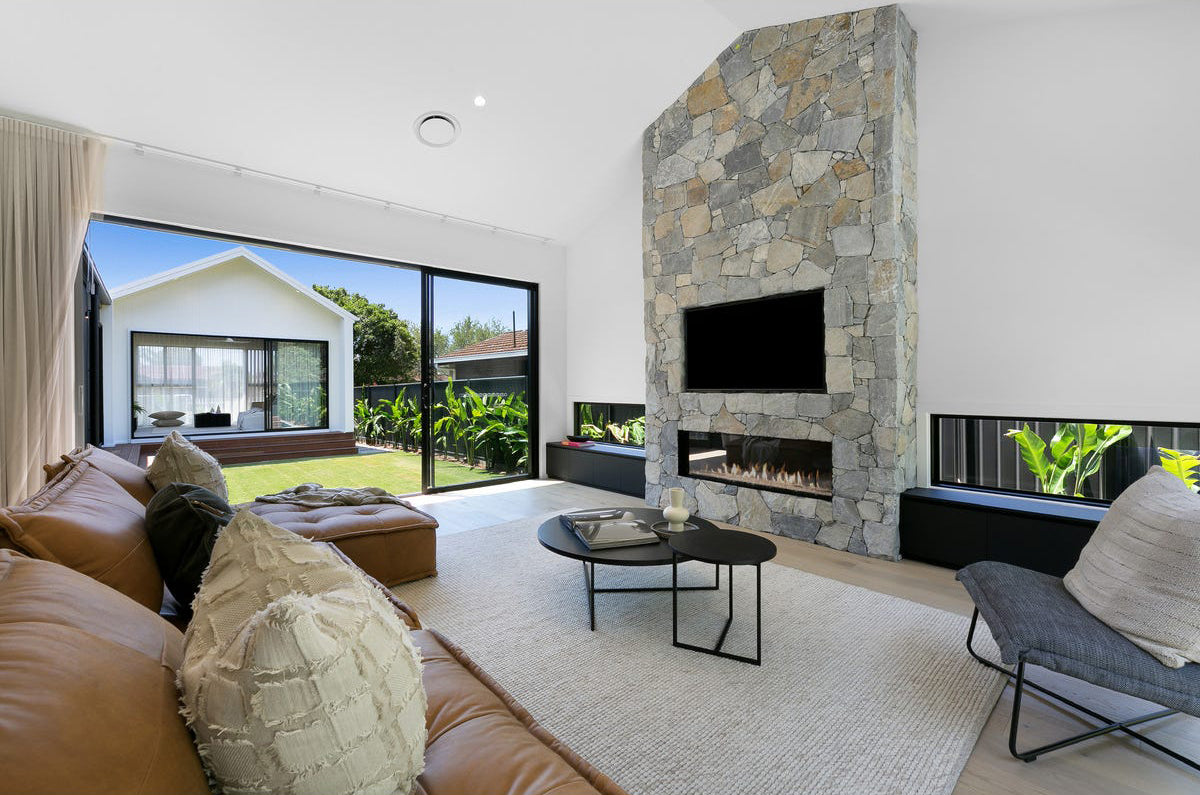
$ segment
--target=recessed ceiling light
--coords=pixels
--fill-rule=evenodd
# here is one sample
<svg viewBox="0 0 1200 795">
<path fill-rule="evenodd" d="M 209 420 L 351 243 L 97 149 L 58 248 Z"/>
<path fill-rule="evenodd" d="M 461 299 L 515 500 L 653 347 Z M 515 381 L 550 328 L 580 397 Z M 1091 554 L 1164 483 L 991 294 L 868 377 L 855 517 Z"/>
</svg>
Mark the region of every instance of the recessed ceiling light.
<svg viewBox="0 0 1200 795">
<path fill-rule="evenodd" d="M 485 106 L 487 101 L 485 97 L 481 95 L 477 95 L 474 99 L 474 105 L 481 108 Z"/>
<path fill-rule="evenodd" d="M 418 117 L 414 123 L 414 133 L 421 142 L 432 147 L 444 147 L 449 145 L 457 139 L 461 129 L 458 120 L 450 114 L 445 112 L 428 112 Z"/>
</svg>

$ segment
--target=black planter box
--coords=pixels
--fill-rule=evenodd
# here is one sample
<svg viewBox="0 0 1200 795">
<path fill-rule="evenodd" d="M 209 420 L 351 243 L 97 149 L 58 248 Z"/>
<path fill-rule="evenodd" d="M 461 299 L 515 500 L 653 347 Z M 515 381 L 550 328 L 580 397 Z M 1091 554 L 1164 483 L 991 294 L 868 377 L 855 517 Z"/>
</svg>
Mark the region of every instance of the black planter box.
<svg viewBox="0 0 1200 795">
<path fill-rule="evenodd" d="M 956 569 L 981 560 L 1001 561 L 1061 577 L 1073 567 L 1107 508 L 1103 506 L 944 487 L 910 489 L 901 495 L 899 529 L 902 556 Z"/>
<path fill-rule="evenodd" d="M 210 412 L 206 413 L 194 413 L 194 428 L 225 427 L 231 425 L 231 413 L 219 413 Z"/>
</svg>

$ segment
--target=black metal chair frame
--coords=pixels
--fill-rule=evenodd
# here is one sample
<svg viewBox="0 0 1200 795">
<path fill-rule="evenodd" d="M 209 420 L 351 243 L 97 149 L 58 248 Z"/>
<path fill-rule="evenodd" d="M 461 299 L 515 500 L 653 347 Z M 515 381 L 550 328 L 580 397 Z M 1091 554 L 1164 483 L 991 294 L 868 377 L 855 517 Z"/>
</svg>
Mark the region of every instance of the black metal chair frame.
<svg viewBox="0 0 1200 795">
<path fill-rule="evenodd" d="M 973 614 L 967 640 L 967 648 L 972 657 L 985 666 L 1006 675 L 1013 682 L 1014 692 L 1009 737 L 1009 750 L 1013 757 L 1029 763 L 1046 753 L 1057 750 L 1117 731 L 1130 735 L 1151 747 L 1196 770 L 1200 770 L 1200 763 L 1177 752 L 1135 731 L 1131 727 L 1179 713 L 1179 709 L 1164 709 L 1126 720 L 1115 720 L 1081 705 L 1047 688 L 1025 679 L 1026 661 L 1023 654 L 1019 656 L 1014 672 L 980 656 L 972 646 L 980 611 L 976 608 Z M 1104 724 L 1081 734 L 1025 751 L 1018 750 L 1017 745 L 1020 711 L 1025 687 L 1033 689 Z"/>
</svg>

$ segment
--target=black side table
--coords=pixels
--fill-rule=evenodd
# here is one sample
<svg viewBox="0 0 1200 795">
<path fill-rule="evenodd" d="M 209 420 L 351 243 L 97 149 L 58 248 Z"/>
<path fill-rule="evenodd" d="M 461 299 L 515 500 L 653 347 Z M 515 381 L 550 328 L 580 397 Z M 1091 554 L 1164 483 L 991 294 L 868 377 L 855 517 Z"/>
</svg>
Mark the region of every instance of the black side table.
<svg viewBox="0 0 1200 795">
<path fill-rule="evenodd" d="M 702 528 L 671 537 L 668 542 L 673 554 L 672 567 L 672 617 L 674 646 L 761 666 L 761 564 L 773 558 L 777 552 L 775 544 L 769 540 L 749 533 L 711 528 Z M 677 566 L 681 559 L 698 561 L 728 566 L 729 616 L 715 646 L 711 649 L 678 641 L 678 607 Z M 756 572 L 756 656 L 752 657 L 723 652 L 722 648 L 733 619 L 733 569 L 734 565 L 754 565 Z"/>
</svg>

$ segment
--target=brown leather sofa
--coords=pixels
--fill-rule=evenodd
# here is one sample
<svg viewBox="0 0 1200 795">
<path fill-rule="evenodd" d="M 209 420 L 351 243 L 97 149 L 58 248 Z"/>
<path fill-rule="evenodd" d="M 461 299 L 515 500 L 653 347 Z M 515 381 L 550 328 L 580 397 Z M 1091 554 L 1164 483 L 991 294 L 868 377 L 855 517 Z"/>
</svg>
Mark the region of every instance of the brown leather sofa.
<svg viewBox="0 0 1200 795">
<path fill-rule="evenodd" d="M 19 509 L 0 509 L 0 525 L 7 521 L 28 544 L 34 532 L 49 553 L 72 559 L 72 567 L 0 548 L 0 767 L 0 793 L 209 793 L 195 745 L 179 712 L 174 672 L 182 657 L 182 632 L 151 610 L 153 590 L 162 586 L 152 555 L 147 556 L 144 529 L 137 535 L 137 500 L 86 460 L 59 473 L 32 501 L 24 517 Z M 428 697 L 426 765 L 414 791 L 423 795 L 546 795 L 621 795 L 621 788 L 546 732 L 504 690 L 443 635 L 422 627 L 414 612 L 379 586 L 410 626 L 424 659 L 423 678 Z M 30 513 L 37 513 L 43 524 L 30 526 Z M 88 566 L 88 577 L 74 567 Z"/>
<path fill-rule="evenodd" d="M 389 587 L 436 574 L 436 519 L 410 505 L 381 504 L 316 508 L 290 504 L 248 503 L 244 507 L 282 527 L 312 540 L 333 543 L 370 576 Z M 154 495 L 154 488 L 141 467 L 102 449 L 89 446 L 62 456 L 62 461 L 45 467 L 48 482 L 39 495 L 70 477 L 69 472 L 85 462 L 111 478 L 131 497 L 144 507 Z M 60 487 L 56 501 L 70 503 L 64 510 L 51 505 L 37 509 L 50 515 L 64 511 L 69 514 L 76 513 L 79 500 L 71 492 L 78 486 Z M 24 547 L 4 538 L 5 524 L 4 513 L 0 510 L 0 546 Z M 13 515 L 13 521 L 21 522 L 27 517 Z M 38 551 L 26 550 L 39 557 L 48 557 Z"/>
</svg>

